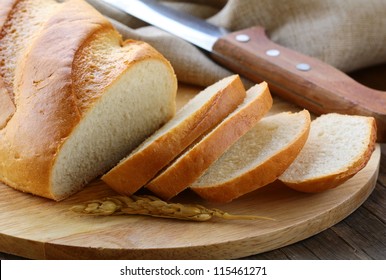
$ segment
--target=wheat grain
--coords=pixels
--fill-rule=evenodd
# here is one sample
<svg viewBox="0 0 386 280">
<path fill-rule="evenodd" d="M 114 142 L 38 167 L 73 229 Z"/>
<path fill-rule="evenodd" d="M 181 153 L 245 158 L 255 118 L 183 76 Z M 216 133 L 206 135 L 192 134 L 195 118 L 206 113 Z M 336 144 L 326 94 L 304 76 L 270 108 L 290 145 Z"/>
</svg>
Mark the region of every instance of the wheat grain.
<svg viewBox="0 0 386 280">
<path fill-rule="evenodd" d="M 130 197 L 120 196 L 109 197 L 99 200 L 94 200 L 86 202 L 80 205 L 76 205 L 70 208 L 72 211 L 77 213 L 84 214 L 101 216 L 118 215 L 147 215 L 157 217 L 178 219 L 198 221 L 206 221 L 214 217 L 226 219 L 239 220 L 267 219 L 272 220 L 272 219 L 264 217 L 248 215 L 233 215 L 217 209 L 210 209 L 200 205 L 195 205 L 176 203 L 168 203 L 154 196 L 146 195 L 137 196 L 135 195 Z"/>
</svg>

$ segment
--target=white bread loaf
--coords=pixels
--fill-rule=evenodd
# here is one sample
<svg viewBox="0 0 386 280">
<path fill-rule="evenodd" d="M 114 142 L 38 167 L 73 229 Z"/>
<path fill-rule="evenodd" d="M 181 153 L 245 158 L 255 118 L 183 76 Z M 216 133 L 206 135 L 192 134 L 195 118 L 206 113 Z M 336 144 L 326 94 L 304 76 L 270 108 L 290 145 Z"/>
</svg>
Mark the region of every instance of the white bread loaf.
<svg viewBox="0 0 386 280">
<path fill-rule="evenodd" d="M 306 142 L 310 127 L 310 113 L 306 110 L 296 113 L 284 112 L 267 117 L 258 122 L 251 130 L 242 137 L 233 145 L 196 181 L 190 185 L 191 189 L 203 198 L 210 201 L 223 203 L 228 202 L 254 190 L 264 186 L 276 180 L 280 174 L 284 172 L 300 152 Z"/>
<path fill-rule="evenodd" d="M 254 86 L 247 91 L 247 95 L 242 104 L 211 131 L 191 147 L 146 185 L 146 187 L 158 196 L 164 199 L 169 200 L 185 189 L 202 175 L 209 166 L 214 162 L 233 144 L 243 135 L 255 125 L 270 109 L 272 105 L 272 99 L 267 84 L 264 82 Z"/>
<path fill-rule="evenodd" d="M 0 91 L 0 109 L 7 102 L 13 104 L 16 110 L 0 111 L 0 180 L 16 189 L 60 201 L 79 190 L 89 181 L 108 170 L 175 114 L 176 78 L 170 63 L 160 54 L 146 43 L 129 40 L 122 42 L 121 37 L 108 21 L 88 4 L 80 0 L 57 1 L 51 0 L 10 0 L 1 2 L 0 24 L 3 20 L 0 36 L 0 75 L 2 79 Z"/>
<path fill-rule="evenodd" d="M 312 121 L 309 138 L 300 154 L 290 166 L 279 178 L 284 183 L 288 186 L 296 190 L 304 192 L 319 192 L 336 187 L 350 178 L 362 169 L 367 163 L 371 155 L 375 148 L 376 136 L 376 125 L 373 117 L 369 117 L 344 115 L 332 113 L 323 115 Z"/>
<path fill-rule="evenodd" d="M 177 113 L 173 119 L 168 122 L 116 166 L 101 178 L 105 182 L 115 190 L 121 194 L 130 195 L 134 193 L 149 181 L 163 168 L 182 152 L 187 147 L 194 141 L 221 121 L 229 114 L 236 109 L 239 104 L 243 101 L 246 95 L 244 87 L 238 75 L 234 75 L 223 79 L 203 90 L 192 99 L 182 108 Z"/>
</svg>

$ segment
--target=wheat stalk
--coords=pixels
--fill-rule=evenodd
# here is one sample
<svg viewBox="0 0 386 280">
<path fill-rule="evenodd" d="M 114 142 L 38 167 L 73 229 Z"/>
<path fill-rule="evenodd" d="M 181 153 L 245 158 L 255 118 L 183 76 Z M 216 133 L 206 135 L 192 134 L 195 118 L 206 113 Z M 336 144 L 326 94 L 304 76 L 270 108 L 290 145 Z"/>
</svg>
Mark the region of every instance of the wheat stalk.
<svg viewBox="0 0 386 280">
<path fill-rule="evenodd" d="M 157 217 L 178 219 L 198 221 L 206 221 L 214 217 L 233 220 L 242 220 L 265 219 L 272 220 L 272 219 L 264 217 L 248 215 L 233 215 L 217 209 L 209 209 L 200 205 L 192 205 L 177 203 L 172 203 L 166 202 L 154 196 L 146 195 L 134 195 L 129 197 L 125 196 L 119 196 L 109 197 L 102 199 L 89 201 L 82 204 L 71 207 L 72 211 L 77 213 L 84 214 L 101 216 L 118 215 L 145 215 Z"/>
</svg>

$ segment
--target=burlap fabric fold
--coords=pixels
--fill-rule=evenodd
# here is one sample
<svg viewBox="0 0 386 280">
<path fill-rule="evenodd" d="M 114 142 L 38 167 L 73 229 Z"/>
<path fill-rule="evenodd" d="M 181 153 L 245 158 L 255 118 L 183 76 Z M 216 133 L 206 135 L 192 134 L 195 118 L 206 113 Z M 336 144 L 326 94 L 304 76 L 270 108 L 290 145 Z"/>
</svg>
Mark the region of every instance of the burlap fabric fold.
<svg viewBox="0 0 386 280">
<path fill-rule="evenodd" d="M 202 18 L 212 23 L 234 31 L 257 25 L 263 26 L 271 40 L 282 45 L 322 60 L 345 72 L 356 70 L 386 62 L 386 0 L 231 0 L 187 0 L 183 1 L 169 0 L 161 3 Z M 229 74 L 228 70 L 211 61 L 205 53 L 186 42 L 156 28 L 152 27 L 105 4 L 99 0 L 89 0 L 87 1 L 112 20 L 124 37 L 143 40 L 148 42 L 156 48 L 170 60 L 177 74 L 179 81 L 202 86 L 206 86 Z"/>
</svg>

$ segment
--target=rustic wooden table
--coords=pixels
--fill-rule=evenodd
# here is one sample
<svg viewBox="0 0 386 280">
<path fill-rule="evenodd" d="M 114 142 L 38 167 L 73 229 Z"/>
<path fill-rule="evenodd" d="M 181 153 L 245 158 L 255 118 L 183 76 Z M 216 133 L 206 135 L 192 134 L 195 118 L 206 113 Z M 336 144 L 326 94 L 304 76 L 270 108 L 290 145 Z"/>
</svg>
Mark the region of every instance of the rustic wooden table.
<svg viewBox="0 0 386 280">
<path fill-rule="evenodd" d="M 305 260 L 322 259 L 326 260 L 337 259 L 373 259 L 382 260 L 386 259 L 386 144 L 381 144 L 381 161 L 378 179 L 374 190 L 367 200 L 353 213 L 341 222 L 318 234 L 307 239 L 285 247 L 264 253 L 247 257 L 243 259 L 268 259 L 272 260 L 281 259 L 290 259 Z M 386 74 L 386 65 L 380 68 L 360 73 L 356 78 L 364 83 L 386 91 L 386 82 L 384 78 Z M 0 260 L 22 259 L 21 257 L 0 253 Z"/>
</svg>

